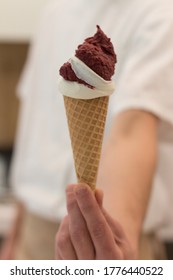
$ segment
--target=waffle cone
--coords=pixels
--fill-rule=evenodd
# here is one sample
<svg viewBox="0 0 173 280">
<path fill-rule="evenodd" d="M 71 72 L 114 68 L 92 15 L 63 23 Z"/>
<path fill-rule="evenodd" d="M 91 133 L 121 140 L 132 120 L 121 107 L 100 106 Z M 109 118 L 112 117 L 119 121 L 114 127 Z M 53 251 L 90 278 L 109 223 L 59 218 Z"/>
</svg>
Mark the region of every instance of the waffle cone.
<svg viewBox="0 0 173 280">
<path fill-rule="evenodd" d="M 101 152 L 103 137 L 107 112 L 109 97 L 102 97 L 88 100 L 76 99 L 69 97 L 64 96 L 64 100 L 66 111 L 67 118 L 71 141 L 76 172 L 77 178 L 79 183 L 84 182 L 86 183 L 94 190 L 96 186 L 96 182 Z"/>
</svg>

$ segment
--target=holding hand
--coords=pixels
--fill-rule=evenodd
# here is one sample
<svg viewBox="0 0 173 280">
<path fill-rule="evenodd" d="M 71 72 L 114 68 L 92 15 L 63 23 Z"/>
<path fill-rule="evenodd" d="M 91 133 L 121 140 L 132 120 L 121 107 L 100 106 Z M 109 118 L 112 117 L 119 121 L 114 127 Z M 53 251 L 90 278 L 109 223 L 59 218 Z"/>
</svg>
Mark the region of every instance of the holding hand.
<svg viewBox="0 0 173 280">
<path fill-rule="evenodd" d="M 56 237 L 56 259 L 63 260 L 102 260 L 111 260 L 115 259 L 119 260 L 126 259 L 134 259 L 135 255 L 125 234 L 122 228 L 118 222 L 112 219 L 112 217 L 102 208 L 103 195 L 101 190 L 96 190 L 94 194 L 86 184 L 79 184 L 77 185 L 72 185 L 68 186 L 66 191 L 68 216 L 63 219 Z"/>
</svg>

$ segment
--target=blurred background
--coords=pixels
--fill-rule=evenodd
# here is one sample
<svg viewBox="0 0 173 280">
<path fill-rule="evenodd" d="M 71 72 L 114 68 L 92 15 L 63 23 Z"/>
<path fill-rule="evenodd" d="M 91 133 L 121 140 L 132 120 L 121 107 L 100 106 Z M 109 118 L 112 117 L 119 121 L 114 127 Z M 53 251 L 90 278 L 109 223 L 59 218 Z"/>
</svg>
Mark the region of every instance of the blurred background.
<svg viewBox="0 0 173 280">
<path fill-rule="evenodd" d="M 18 110 L 20 105 L 16 95 L 16 89 L 18 82 L 27 54 L 28 48 L 36 28 L 38 19 L 42 8 L 48 0 L 29 0 L 31 1 L 23 0 L 0 0 L 0 247 L 3 240 L 6 236 L 14 218 L 15 218 L 16 208 L 15 203 L 11 197 L 10 188 L 8 185 L 8 173 L 10 165 L 11 155 L 12 155 L 15 138 L 17 120 L 18 116 Z"/>
<path fill-rule="evenodd" d="M 9 173 L 12 155 L 14 150 L 15 139 L 18 119 L 18 115 L 20 104 L 16 94 L 18 82 L 26 60 L 30 44 L 36 31 L 42 10 L 46 4 L 52 2 L 49 0 L 0 0 L 0 259 L 1 257 L 1 252 L 3 252 L 4 245 L 3 241 L 8 240 L 10 230 L 15 222 L 16 220 L 16 229 L 19 223 L 18 219 L 22 220 L 19 214 L 23 210 L 20 206 L 18 202 L 13 198 L 12 192 L 10 188 L 9 181 Z M 54 198 L 55 189 L 54 186 L 59 179 L 61 187 L 66 185 L 66 177 L 70 177 L 67 179 L 73 182 L 71 179 L 73 175 L 69 167 L 71 163 L 69 159 L 71 156 L 71 152 L 67 151 L 67 160 L 69 160 L 69 165 L 66 164 L 66 157 L 64 157 L 64 152 L 62 148 L 61 151 L 62 158 L 58 155 L 60 159 L 57 157 L 57 162 L 51 162 L 52 170 L 48 169 L 48 177 L 46 172 L 45 178 L 49 181 L 51 177 L 52 179 L 51 185 L 52 185 L 51 189 L 49 188 L 49 184 L 45 185 L 42 189 L 42 185 L 37 182 L 37 177 L 41 178 L 40 174 L 44 173 L 38 172 L 38 176 L 36 176 L 36 180 L 38 188 L 36 193 L 30 188 L 30 184 L 27 185 L 25 195 L 28 199 L 27 203 L 33 202 L 33 198 L 35 195 L 34 207 L 35 213 L 40 215 L 39 220 L 35 214 L 35 216 L 27 215 L 27 211 L 23 220 L 26 220 L 26 224 L 24 224 L 23 229 L 27 225 L 26 229 L 23 235 L 25 239 L 26 243 L 32 244 L 32 247 L 29 245 L 37 253 L 38 251 L 43 259 L 51 259 L 52 256 L 48 257 L 47 256 L 48 249 L 49 247 L 52 254 L 53 250 L 51 248 L 54 248 L 54 237 L 57 230 L 57 222 L 54 215 L 56 211 L 52 211 L 52 209 L 57 209 L 57 203 L 59 211 L 61 217 L 61 196 L 56 201 Z M 163 217 L 159 217 L 158 210 L 154 205 L 152 210 L 151 208 L 152 215 L 158 219 L 158 227 L 156 218 L 156 231 L 159 230 L 159 226 L 164 228 L 164 226 L 166 227 L 168 222 L 168 230 L 169 228 L 169 219 L 171 224 L 172 222 L 172 209 L 168 209 L 168 214 L 170 216 L 166 222 L 164 220 L 164 216 L 166 212 L 163 213 Z M 165 156 L 169 149 L 167 151 L 167 143 L 165 143 L 166 149 L 162 151 L 164 155 L 163 159 L 163 173 L 166 179 L 164 183 L 169 181 L 165 172 L 166 168 L 164 162 L 165 162 L 170 169 L 169 159 L 171 159 L 170 154 Z M 173 246 L 172 237 L 168 241 L 166 240 L 170 238 L 164 236 L 163 240 L 167 249 L 167 255 L 170 255 L 169 259 L 172 259 Z M 63 158 L 64 165 L 59 163 L 59 174 L 61 174 L 61 166 L 63 170 L 62 175 L 62 181 L 61 179 L 61 175 L 57 178 L 53 178 L 52 174 L 56 174 L 56 168 L 53 166 L 57 166 L 58 161 L 62 161 Z M 152 237 L 149 236 L 149 246 L 154 248 L 155 251 L 159 251 L 157 247 L 159 243 L 154 244 Z M 47 240 L 50 240 L 51 244 L 47 243 L 47 245 L 44 249 L 46 253 L 44 257 L 43 257 L 43 253 L 40 249 L 43 247 L 42 244 L 46 244 Z M 49 149 L 49 144 L 48 147 L 47 157 L 49 158 L 49 155 L 54 155 L 54 145 L 52 149 Z M 37 239 L 32 240 L 31 238 L 29 243 L 27 239 L 29 235 L 35 237 L 35 231 L 40 233 L 36 235 Z M 51 39 L 52 39 L 51 43 L 55 50 L 56 44 L 56 38 L 52 35 Z M 43 43 L 42 45 L 47 49 L 46 54 L 51 52 L 50 51 L 49 45 Z M 169 132 L 169 128 L 163 126 L 163 133 L 165 138 L 165 131 Z M 67 48 L 61 51 L 66 54 L 70 49 L 67 43 Z M 100 8 L 101 14 L 103 10 L 103 17 L 104 19 L 105 13 L 105 9 L 104 11 L 101 4 Z M 51 109 L 52 108 L 54 99 L 52 98 L 49 103 Z M 41 156 L 35 166 L 39 166 L 38 170 L 42 170 L 39 165 L 40 161 Z M 47 165 L 45 164 L 46 160 L 43 163 L 43 170 L 47 170 Z M 47 63 L 46 60 L 38 65 L 41 67 L 45 63 L 47 68 Z M 64 40 L 71 40 L 69 34 L 66 34 L 68 38 L 64 37 Z M 105 0 L 107 6 L 107 2 L 111 3 L 118 3 L 119 1 L 106 1 Z M 167 206 L 163 195 L 163 203 L 167 212 L 166 205 Z M 54 64 L 51 62 L 52 67 L 49 69 L 51 74 L 52 69 L 54 69 Z M 43 101 L 43 109 L 46 103 L 47 99 L 45 98 Z M 172 194 L 172 184 L 169 185 L 171 196 Z M 52 118 L 55 119 L 54 114 L 57 109 L 53 110 Z M 151 233 L 154 227 L 155 231 L 155 229 L 153 224 L 151 222 Z M 45 139 L 47 145 L 49 142 L 49 137 Z M 35 255 L 33 259 L 42 259 Z M 162 199 L 162 192 L 160 196 L 158 191 L 159 199 Z M 96 1 L 99 7 L 99 3 L 104 2 L 104 1 Z M 26 151 L 26 142 L 22 141 L 24 142 L 24 148 Z M 39 141 L 37 142 L 33 149 L 38 146 Z M 127 8 L 129 14 L 129 7 L 126 5 L 123 6 Z M 125 43 L 120 42 L 120 48 Z M 45 32 L 49 33 L 49 28 L 47 28 Z M 44 205 L 44 209 L 41 209 L 40 205 Z M 41 152 L 45 150 L 43 144 L 43 149 L 40 149 Z M 30 116 L 34 115 L 32 109 Z M 37 241 L 39 248 L 35 247 Z M 90 17 L 89 16 L 88 19 L 91 26 Z M 165 111 L 165 119 L 168 117 Z M 63 189 L 60 189 L 59 193 L 61 194 Z M 29 149 L 28 155 L 32 154 Z M 53 80 L 49 79 L 47 84 Z M 172 140 L 168 144 L 168 149 L 170 143 L 172 144 Z M 160 250 L 161 254 L 162 253 L 163 246 Z M 136 2 L 139 6 L 139 1 L 133 1 Z M 70 45 L 70 48 L 73 49 L 73 45 Z M 30 173 L 33 175 L 33 168 Z M 40 224 L 43 228 L 43 230 L 40 229 Z M 52 126 L 52 131 L 54 131 L 54 126 Z M 12 232 L 11 236 L 14 236 L 14 232 Z M 37 199 L 40 203 L 41 200 L 41 204 L 37 203 Z M 42 239 L 39 238 L 43 233 Z M 127 38 L 127 44 L 130 39 Z M 30 191 L 28 197 L 28 188 Z M 11 244 L 14 243 L 12 239 L 11 240 Z M 158 257 L 162 259 L 163 255 Z M 22 168 L 20 167 L 17 169 L 22 170 Z M 59 142 L 63 142 L 61 138 Z M 57 153 L 59 153 L 59 149 L 57 149 Z M 53 59 L 51 61 L 55 60 L 52 54 Z M 123 36 L 122 41 L 125 40 Z M 50 41 L 46 39 L 47 43 Z M 32 76 L 37 78 L 34 74 Z M 22 155 L 23 155 L 23 150 L 21 151 Z M 161 186 L 162 188 L 162 179 L 161 181 Z M 157 183 L 159 187 L 160 182 Z M 30 228 L 31 232 L 27 230 Z M 41 38 L 46 36 L 40 36 Z M 32 65 L 33 68 L 36 65 Z M 51 93 L 54 93 L 53 89 Z M 165 250 L 164 252 L 164 258 L 165 256 Z M 41 193 L 42 196 L 38 195 Z M 10 255 L 9 259 L 12 258 Z M 76 13 L 74 15 L 76 18 Z M 45 19 L 46 21 L 49 17 Z M 36 55 L 38 53 L 35 51 Z M 46 107 L 46 112 L 48 110 Z M 41 192 L 39 194 L 40 188 Z M 45 200 L 47 202 L 44 204 Z M 61 219 L 58 217 L 59 221 Z M 22 257 L 18 259 L 23 259 Z M 122 53 L 123 55 L 124 48 Z M 63 198 L 64 191 L 62 196 Z M 172 207 L 172 204 L 169 205 Z M 3 257 L 6 259 L 6 256 Z M 138 43 L 136 46 L 138 47 Z M 67 168 L 66 170 L 64 166 Z M 43 220 L 43 216 L 45 215 Z M 75 46 L 75 39 L 74 44 Z M 39 97 L 39 90 L 38 95 Z M 43 110 L 40 115 L 42 114 Z M 56 140 L 56 133 L 55 138 Z M 138 62 L 138 56 L 137 59 Z M 44 72 L 43 75 L 44 78 Z M 169 74 L 168 77 L 169 80 Z M 153 98 L 154 101 L 154 95 Z M 57 131 L 58 134 L 58 128 Z M 22 163 L 23 166 L 23 160 Z M 64 208 L 64 202 L 63 205 Z"/>
</svg>

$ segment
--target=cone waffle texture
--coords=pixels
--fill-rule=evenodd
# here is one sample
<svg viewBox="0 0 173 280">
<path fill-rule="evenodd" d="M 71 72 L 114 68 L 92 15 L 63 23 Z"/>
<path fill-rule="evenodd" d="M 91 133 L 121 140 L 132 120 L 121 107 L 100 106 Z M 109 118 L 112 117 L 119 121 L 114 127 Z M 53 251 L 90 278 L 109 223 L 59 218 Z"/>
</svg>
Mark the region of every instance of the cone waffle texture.
<svg viewBox="0 0 173 280">
<path fill-rule="evenodd" d="M 109 97 L 102 97 L 88 100 L 76 99 L 69 97 L 64 96 L 64 100 L 70 135 L 73 152 L 76 173 L 79 183 L 84 182 L 88 184 L 92 189 L 95 189 L 101 151 L 104 131 L 109 99 Z"/>
</svg>

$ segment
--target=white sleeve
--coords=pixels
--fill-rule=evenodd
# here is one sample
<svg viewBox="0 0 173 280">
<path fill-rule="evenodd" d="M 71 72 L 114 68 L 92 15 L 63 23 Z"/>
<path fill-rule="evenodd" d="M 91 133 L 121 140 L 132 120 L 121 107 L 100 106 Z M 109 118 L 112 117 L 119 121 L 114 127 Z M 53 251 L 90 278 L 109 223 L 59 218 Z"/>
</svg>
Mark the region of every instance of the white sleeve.
<svg viewBox="0 0 173 280">
<path fill-rule="evenodd" d="M 121 68 L 122 69 L 116 84 L 116 91 L 112 101 L 113 105 L 112 112 L 116 114 L 124 110 L 133 109 L 141 109 L 152 112 L 160 118 L 160 119 L 170 123 L 173 125 L 173 18 L 165 12 L 159 15 L 157 12 L 147 19 L 143 19 L 143 23 L 137 30 L 133 38 L 129 43 L 126 58 Z"/>
</svg>

